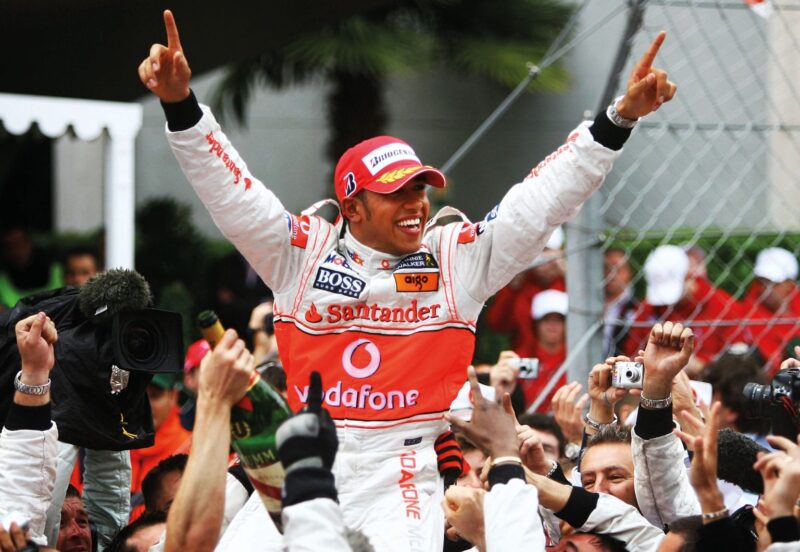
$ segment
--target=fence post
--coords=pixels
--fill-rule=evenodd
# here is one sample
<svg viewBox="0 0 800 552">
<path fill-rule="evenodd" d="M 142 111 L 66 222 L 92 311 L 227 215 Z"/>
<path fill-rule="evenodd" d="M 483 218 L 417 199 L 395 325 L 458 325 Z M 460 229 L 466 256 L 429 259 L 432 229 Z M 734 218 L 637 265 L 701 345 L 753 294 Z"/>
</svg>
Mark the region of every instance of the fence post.
<svg viewBox="0 0 800 552">
<path fill-rule="evenodd" d="M 567 370 L 568 382 L 577 381 L 585 386 L 588 374 L 594 364 L 602 361 L 603 341 L 603 325 L 596 326 L 597 320 L 602 320 L 604 305 L 603 285 L 604 281 L 602 244 L 603 220 L 601 209 L 601 197 L 597 193 L 588 200 L 574 220 L 566 225 L 567 243 L 570 249 L 578 246 L 578 253 L 567 256 L 567 288 L 569 296 L 569 315 L 567 319 L 567 342 L 569 352 L 582 340 L 585 334 L 595 328 L 585 347 L 571 358 Z M 626 26 L 616 56 L 600 99 L 597 113 L 601 112 L 610 103 L 619 87 L 620 77 L 630 52 L 632 40 L 642 23 L 646 0 L 634 0 L 630 2 Z M 579 246 L 590 243 L 597 244 L 584 248 Z"/>
</svg>

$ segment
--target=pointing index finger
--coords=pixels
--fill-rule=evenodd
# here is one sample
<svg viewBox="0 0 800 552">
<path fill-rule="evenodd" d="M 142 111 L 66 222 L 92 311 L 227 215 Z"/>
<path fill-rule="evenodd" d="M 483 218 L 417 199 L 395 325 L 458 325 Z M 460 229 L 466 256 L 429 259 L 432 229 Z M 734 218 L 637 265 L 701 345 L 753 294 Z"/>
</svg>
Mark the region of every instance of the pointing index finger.
<svg viewBox="0 0 800 552">
<path fill-rule="evenodd" d="M 182 52 L 182 48 L 176 23 L 171 10 L 165 10 L 163 15 L 168 41 L 167 45 L 170 51 L 178 50 Z"/>
<path fill-rule="evenodd" d="M 482 403 L 484 399 L 482 394 L 475 370 L 473 366 L 468 366 L 468 379 L 470 387 L 472 394 L 472 401 L 475 406 Z"/>
<path fill-rule="evenodd" d="M 650 70 L 658 52 L 665 39 L 666 35 L 666 31 L 661 31 L 655 38 L 648 49 L 640 60 L 638 68 L 641 70 Z"/>
</svg>

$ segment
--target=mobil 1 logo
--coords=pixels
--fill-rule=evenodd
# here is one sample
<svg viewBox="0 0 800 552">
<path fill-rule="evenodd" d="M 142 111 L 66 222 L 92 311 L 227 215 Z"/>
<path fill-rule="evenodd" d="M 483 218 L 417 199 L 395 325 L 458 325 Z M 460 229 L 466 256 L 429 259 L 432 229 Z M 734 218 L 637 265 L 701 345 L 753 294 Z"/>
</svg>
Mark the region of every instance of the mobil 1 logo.
<svg viewBox="0 0 800 552">
<path fill-rule="evenodd" d="M 343 273 L 323 267 L 319 267 L 313 287 L 319 289 L 350 297 L 354 298 L 358 298 L 365 287 L 364 281 L 351 275 Z"/>
</svg>

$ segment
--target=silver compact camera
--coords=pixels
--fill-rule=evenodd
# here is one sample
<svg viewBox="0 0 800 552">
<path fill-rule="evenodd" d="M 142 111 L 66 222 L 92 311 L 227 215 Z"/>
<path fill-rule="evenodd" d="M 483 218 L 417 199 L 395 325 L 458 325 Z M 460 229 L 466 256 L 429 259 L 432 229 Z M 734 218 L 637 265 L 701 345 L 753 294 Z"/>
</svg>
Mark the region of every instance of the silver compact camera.
<svg viewBox="0 0 800 552">
<path fill-rule="evenodd" d="M 611 383 L 612 387 L 630 389 L 641 389 L 643 383 L 644 367 L 642 363 L 628 361 L 626 362 L 616 362 L 613 367 L 611 373 Z"/>
<path fill-rule="evenodd" d="M 539 374 L 539 369 L 540 363 L 538 358 L 517 358 L 513 359 L 509 359 L 507 363 L 519 369 L 518 379 L 536 379 Z"/>
</svg>

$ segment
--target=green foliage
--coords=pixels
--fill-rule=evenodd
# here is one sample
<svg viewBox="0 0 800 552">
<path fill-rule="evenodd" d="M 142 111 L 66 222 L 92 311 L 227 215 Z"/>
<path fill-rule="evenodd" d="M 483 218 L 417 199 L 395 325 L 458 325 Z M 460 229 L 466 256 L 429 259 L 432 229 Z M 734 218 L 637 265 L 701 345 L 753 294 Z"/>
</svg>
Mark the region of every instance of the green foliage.
<svg viewBox="0 0 800 552">
<path fill-rule="evenodd" d="M 527 74 L 527 62 L 538 62 L 570 16 L 574 7 L 559 0 L 418 0 L 411 3 L 399 3 L 366 15 L 355 15 L 317 31 L 300 36 L 283 47 L 260 54 L 231 67 L 213 95 L 212 103 L 221 114 L 231 111 L 240 122 L 244 123 L 246 107 L 256 87 L 266 85 L 278 89 L 314 78 L 341 79 L 343 75 L 371 79 L 380 84 L 390 75 L 425 71 L 440 65 L 464 75 L 477 76 L 510 88 L 518 84 Z M 567 83 L 567 73 L 557 65 L 544 70 L 532 86 L 539 89 L 563 90 Z"/>
<path fill-rule="evenodd" d="M 743 295 L 753 278 L 752 272 L 757 252 L 769 247 L 781 247 L 797 254 L 800 250 L 800 233 L 750 233 L 746 231 L 732 233 L 710 228 L 695 238 L 696 232 L 692 229 L 675 229 L 671 231 L 672 238 L 665 242 L 663 236 L 657 236 L 642 238 L 619 232 L 610 243 L 608 247 L 617 247 L 627 251 L 634 274 L 641 273 L 647 256 L 654 248 L 663 243 L 669 243 L 682 246 L 688 243 L 701 247 L 705 253 L 709 279 L 715 286 L 720 287 L 738 299 Z M 644 297 L 645 285 L 643 278 L 636 280 L 636 296 Z"/>
</svg>

